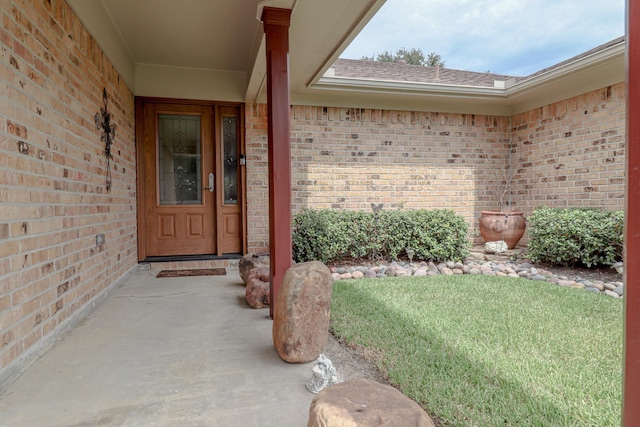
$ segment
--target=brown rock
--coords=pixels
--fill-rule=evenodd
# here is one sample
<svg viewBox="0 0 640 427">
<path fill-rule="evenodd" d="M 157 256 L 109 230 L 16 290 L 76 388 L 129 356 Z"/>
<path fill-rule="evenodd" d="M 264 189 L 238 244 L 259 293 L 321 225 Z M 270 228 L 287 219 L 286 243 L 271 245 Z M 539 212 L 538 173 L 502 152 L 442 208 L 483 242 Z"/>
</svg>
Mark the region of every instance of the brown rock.
<svg viewBox="0 0 640 427">
<path fill-rule="evenodd" d="M 295 265 L 288 269 L 285 275 L 275 303 L 273 318 L 273 341 L 277 352 L 282 359 L 290 363 L 306 363 L 317 359 L 326 345 L 328 337 L 330 306 L 332 283 L 330 271 L 324 264 L 318 261 L 313 261 Z"/>
<path fill-rule="evenodd" d="M 270 260 L 269 253 L 256 253 L 254 254 L 248 254 L 242 257 L 242 258 L 239 262 L 238 269 L 239 267 L 239 274 L 245 285 L 247 285 L 249 273 L 251 270 L 257 267 L 270 267 Z"/>
<path fill-rule="evenodd" d="M 434 423 L 427 413 L 416 403 L 393 387 L 381 384 L 375 381 L 359 378 L 327 387 L 316 395 L 311 404 L 307 427 L 350 427 L 373 426 L 400 427 L 435 427 Z"/>
<path fill-rule="evenodd" d="M 270 302 L 270 268 L 262 266 L 252 269 L 249 273 L 246 288 L 246 302 L 253 308 L 263 308 L 269 306 Z"/>
<path fill-rule="evenodd" d="M 449 275 L 449 276 L 454 274 L 452 270 L 447 267 L 444 267 L 442 270 L 442 274 L 445 275 Z"/>
</svg>

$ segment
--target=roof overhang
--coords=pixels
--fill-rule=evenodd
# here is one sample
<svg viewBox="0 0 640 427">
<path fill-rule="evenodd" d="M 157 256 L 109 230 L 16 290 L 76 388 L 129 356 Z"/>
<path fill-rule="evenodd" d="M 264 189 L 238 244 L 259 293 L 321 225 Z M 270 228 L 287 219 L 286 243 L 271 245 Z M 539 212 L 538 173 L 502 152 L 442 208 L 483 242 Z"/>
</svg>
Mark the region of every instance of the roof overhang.
<svg viewBox="0 0 640 427">
<path fill-rule="evenodd" d="M 266 102 L 266 73 L 265 36 L 259 19 L 264 6 L 291 9 L 290 44 L 290 89 L 292 104 L 504 115 L 522 112 L 617 83 L 625 81 L 625 41 L 516 81 L 497 82 L 495 87 L 462 86 L 434 83 L 417 83 L 337 77 L 327 72 L 341 53 L 382 6 L 385 0 L 217 0 L 183 0 L 158 6 L 157 0 L 67 0 L 135 95 L 237 102 Z"/>
<path fill-rule="evenodd" d="M 178 2 L 159 2 L 155 0 L 66 0 L 112 62 L 124 81 L 135 95 L 240 102 L 266 102 L 265 84 L 266 74 L 265 39 L 260 20 L 262 8 L 266 6 L 292 10 L 290 32 L 290 86 L 292 94 L 304 89 L 319 76 L 323 74 L 387 0 L 182 0 Z"/>
<path fill-rule="evenodd" d="M 295 97 L 300 103 L 310 103 L 321 97 L 325 104 L 332 106 L 347 106 L 363 108 L 383 108 L 406 109 L 414 111 L 433 111 L 461 113 L 510 115 L 526 111 L 604 87 L 625 81 L 625 42 L 622 42 L 523 79 L 495 82 L 495 87 L 468 86 L 434 83 L 405 82 L 350 78 L 333 76 L 328 73 L 309 85 L 308 89 L 318 93 L 317 97 L 302 93 Z"/>
<path fill-rule="evenodd" d="M 488 114 L 495 114 L 499 115 L 508 114 L 509 108 L 505 104 L 506 94 L 504 89 L 497 88 L 464 86 L 430 83 L 386 81 L 364 79 L 333 77 L 323 77 L 315 84 L 310 85 L 309 89 L 318 93 L 292 95 L 292 98 L 303 104 L 310 102 L 315 98 L 323 98 L 325 103 L 331 106 L 340 106 L 345 103 L 352 107 L 365 108 L 398 109 L 416 111 L 433 111 L 463 113 L 480 110 Z"/>
</svg>

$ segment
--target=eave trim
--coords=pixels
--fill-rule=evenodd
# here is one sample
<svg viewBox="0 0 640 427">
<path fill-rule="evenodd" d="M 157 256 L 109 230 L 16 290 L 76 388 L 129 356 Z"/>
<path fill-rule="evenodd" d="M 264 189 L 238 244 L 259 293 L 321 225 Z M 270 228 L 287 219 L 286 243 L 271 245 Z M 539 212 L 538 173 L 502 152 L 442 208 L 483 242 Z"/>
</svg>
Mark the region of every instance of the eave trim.
<svg viewBox="0 0 640 427">
<path fill-rule="evenodd" d="M 512 98 L 519 98 L 539 88 L 560 84 L 563 79 L 586 72 L 592 67 L 610 62 L 624 61 L 626 44 L 624 41 L 617 44 L 576 60 L 533 75 L 520 81 L 509 80 L 505 82 L 497 81 L 495 87 L 489 87 L 417 82 L 404 82 L 388 80 L 378 80 L 347 77 L 323 76 L 315 83 L 308 85 L 309 89 L 320 90 L 350 92 L 364 92 L 368 93 L 425 96 L 434 96 L 444 98 L 453 98 L 475 100 L 481 99 L 497 101 L 507 106 L 511 103 Z"/>
</svg>

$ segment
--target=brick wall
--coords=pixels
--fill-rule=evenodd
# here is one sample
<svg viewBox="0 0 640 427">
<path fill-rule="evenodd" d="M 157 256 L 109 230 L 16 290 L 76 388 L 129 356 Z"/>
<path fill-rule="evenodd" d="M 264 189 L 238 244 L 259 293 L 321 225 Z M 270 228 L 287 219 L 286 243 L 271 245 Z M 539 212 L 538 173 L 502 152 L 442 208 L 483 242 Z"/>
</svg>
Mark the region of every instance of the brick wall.
<svg viewBox="0 0 640 427">
<path fill-rule="evenodd" d="M 464 216 L 471 229 L 476 231 L 480 210 L 499 210 L 499 194 L 504 193 L 505 207 L 530 213 L 538 206 L 587 206 L 622 209 L 624 201 L 624 149 L 625 87 L 623 83 L 510 117 L 305 106 L 292 106 L 292 201 L 294 213 L 305 207 L 341 209 L 371 210 L 371 203 L 384 203 L 384 209 L 449 208 Z M 249 251 L 262 250 L 268 246 L 267 126 L 266 105 L 247 105 L 247 147 Z M 505 191 L 505 183 L 512 177 L 510 191 Z"/>
<path fill-rule="evenodd" d="M 512 118 L 513 151 L 512 159 L 516 174 L 515 198 L 526 213 L 530 213 L 540 205 L 556 207 L 577 207 L 584 206 L 611 209 L 624 209 L 625 158 L 625 85 L 621 83 L 520 114 Z"/>
<path fill-rule="evenodd" d="M 323 107 L 293 106 L 292 111 L 292 202 L 294 213 L 305 207 L 343 209 L 371 210 L 371 203 L 383 204 L 385 209 L 450 208 L 461 214 L 471 224 L 476 223 L 479 210 L 491 208 L 490 189 L 486 188 L 485 177 L 493 173 L 497 165 L 505 166 L 507 158 L 509 119 L 505 117 Z M 266 246 L 268 241 L 267 154 L 266 108 L 262 105 L 249 105 L 247 109 L 247 159 L 249 214 L 249 247 Z M 259 245 L 253 240 L 259 235 Z"/>
<path fill-rule="evenodd" d="M 339 108 L 294 107 L 292 124 L 293 200 L 294 212 L 306 206 L 322 208 L 371 210 L 371 203 L 383 203 L 385 209 L 446 208 L 454 209 L 472 223 L 477 209 L 485 207 L 482 184 L 479 179 L 492 168 L 492 163 L 505 161 L 500 154 L 494 154 L 504 145 L 509 121 L 502 117 Z"/>
<path fill-rule="evenodd" d="M 37 349 L 64 326 L 63 322 L 124 275 L 136 264 L 136 233 L 134 111 L 133 97 L 113 67 L 65 2 L 61 0 L 48 0 L 31 2 L 3 0 L 1 5 L 0 56 L 0 379 L 18 364 L 24 365 Z M 96 130 L 93 116 L 103 106 L 102 93 L 105 86 L 109 97 L 108 108 L 117 127 L 111 166 L 113 188 L 108 193 L 105 188 L 106 160 L 100 131 Z M 96 246 L 97 233 L 105 233 L 106 243 L 101 247 Z"/>
<path fill-rule="evenodd" d="M 268 251 L 269 243 L 269 226 L 268 215 L 269 209 L 268 196 L 268 148 L 267 125 L 267 106 L 263 104 L 245 104 L 245 139 L 246 161 L 247 233 L 247 249 L 249 253 L 263 252 Z"/>
</svg>

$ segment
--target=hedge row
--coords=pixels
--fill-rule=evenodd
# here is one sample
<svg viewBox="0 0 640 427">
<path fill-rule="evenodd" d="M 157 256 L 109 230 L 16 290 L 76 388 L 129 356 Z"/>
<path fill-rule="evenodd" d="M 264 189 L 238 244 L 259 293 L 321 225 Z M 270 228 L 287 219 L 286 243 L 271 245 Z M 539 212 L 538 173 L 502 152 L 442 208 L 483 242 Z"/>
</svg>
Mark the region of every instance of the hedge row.
<svg viewBox="0 0 640 427">
<path fill-rule="evenodd" d="M 394 260 L 405 254 L 408 247 L 412 250 L 414 259 L 439 261 L 464 259 L 468 254 L 470 243 L 468 239 L 468 227 L 463 217 L 450 210 L 441 209 L 435 210 L 380 211 L 377 215 L 372 212 L 304 209 L 293 217 L 293 255 L 296 262 L 315 260 L 326 262 L 347 258 L 389 259 Z"/>
<path fill-rule="evenodd" d="M 529 225 L 529 236 L 528 251 L 530 259 L 534 261 L 541 261 L 559 265 L 570 266 L 583 265 L 588 267 L 597 266 L 608 266 L 623 259 L 623 211 L 609 211 L 590 208 L 554 208 L 542 207 L 537 209 L 528 217 Z"/>
</svg>

